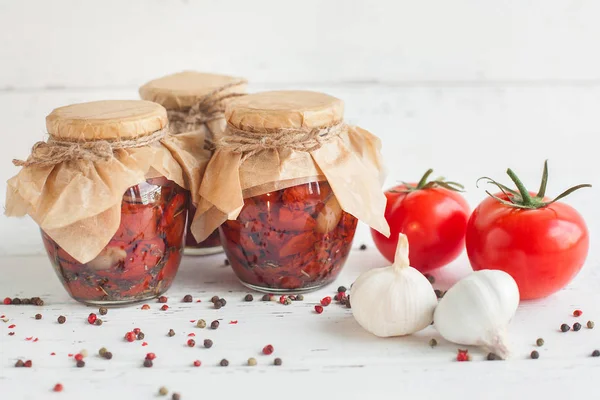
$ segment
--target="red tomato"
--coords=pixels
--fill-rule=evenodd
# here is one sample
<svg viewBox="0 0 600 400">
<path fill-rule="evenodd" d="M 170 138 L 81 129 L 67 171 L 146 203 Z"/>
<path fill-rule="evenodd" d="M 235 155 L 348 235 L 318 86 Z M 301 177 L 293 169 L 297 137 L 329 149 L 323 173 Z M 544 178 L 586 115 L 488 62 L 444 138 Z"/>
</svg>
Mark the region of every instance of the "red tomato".
<svg viewBox="0 0 600 400">
<path fill-rule="evenodd" d="M 588 231 L 583 219 L 578 212 L 566 204 L 557 202 L 538 209 L 518 209 L 505 205 L 491 197 L 484 200 L 474 211 L 468 222 L 466 237 L 466 248 L 473 270 L 490 269 L 504 270 L 514 278 L 519 288 L 521 300 L 546 297 L 560 289 L 570 282 L 582 267 L 587 256 L 589 245 Z M 495 195 L 504 201 L 509 197 L 501 193 Z"/>
<path fill-rule="evenodd" d="M 449 263 L 459 256 L 463 250 L 466 226 L 470 210 L 466 201 L 459 192 L 434 185 L 420 189 L 406 192 L 407 186 L 399 185 L 386 192 L 387 202 L 385 217 L 390 227 L 391 233 L 389 239 L 372 229 L 371 233 L 377 248 L 389 261 L 393 262 L 398 241 L 398 233 L 405 233 L 408 239 L 410 247 L 409 256 L 411 265 L 423 273 L 443 266 Z"/>
</svg>

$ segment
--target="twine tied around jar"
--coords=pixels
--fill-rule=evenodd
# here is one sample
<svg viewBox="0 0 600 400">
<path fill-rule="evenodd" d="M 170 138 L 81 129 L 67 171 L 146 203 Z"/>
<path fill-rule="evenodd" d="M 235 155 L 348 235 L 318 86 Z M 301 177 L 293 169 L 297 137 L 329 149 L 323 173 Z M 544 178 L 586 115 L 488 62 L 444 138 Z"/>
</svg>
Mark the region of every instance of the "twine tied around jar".
<svg viewBox="0 0 600 400">
<path fill-rule="evenodd" d="M 175 109 L 167 110 L 168 117 L 171 125 L 171 130 L 173 134 L 177 134 L 193 130 L 198 126 L 224 117 L 225 105 L 224 100 L 245 95 L 244 93 L 229 93 L 223 94 L 223 92 L 230 88 L 246 84 L 247 80 L 240 80 L 219 87 L 208 93 L 202 97 L 192 106 L 188 109 L 184 110 L 177 110 Z"/>
<path fill-rule="evenodd" d="M 229 124 L 224 135 L 216 141 L 215 148 L 243 154 L 241 160 L 243 162 L 249 158 L 265 150 L 274 149 L 288 149 L 305 152 L 311 152 L 320 148 L 326 143 L 337 137 L 348 128 L 343 122 L 326 127 L 298 129 L 292 128 L 277 129 L 270 132 L 256 132 L 248 131 L 236 128 Z"/>
<path fill-rule="evenodd" d="M 108 161 L 114 157 L 114 150 L 141 147 L 154 143 L 162 139 L 169 134 L 169 129 L 166 127 L 151 134 L 138 137 L 126 140 L 110 140 L 73 141 L 58 139 L 51 134 L 47 142 L 41 141 L 36 143 L 32 148 L 31 154 L 25 161 L 16 159 L 12 161 L 14 165 L 23 167 L 34 166 L 45 167 L 52 166 L 67 161 L 81 160 L 94 162 L 103 161 Z"/>
</svg>

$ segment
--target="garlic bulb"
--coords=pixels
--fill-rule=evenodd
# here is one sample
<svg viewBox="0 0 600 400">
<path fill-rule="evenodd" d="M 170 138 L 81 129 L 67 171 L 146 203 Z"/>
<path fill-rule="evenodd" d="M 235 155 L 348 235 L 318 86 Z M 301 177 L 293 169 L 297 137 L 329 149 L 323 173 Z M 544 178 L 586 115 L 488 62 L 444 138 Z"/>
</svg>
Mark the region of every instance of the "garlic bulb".
<svg viewBox="0 0 600 400">
<path fill-rule="evenodd" d="M 506 341 L 506 327 L 516 312 L 519 302 L 519 292 L 517 284 L 509 274 L 498 270 L 483 270 L 472 273 L 457 283 L 445 293 L 434 314 L 435 329 L 447 340 L 458 344 L 484 346 L 491 352 L 504 359 L 509 353 Z"/>
<path fill-rule="evenodd" d="M 380 337 L 398 336 L 412 334 L 425 328 L 431 324 L 434 311 L 437 305 L 437 298 L 431 284 L 423 274 L 409 266 L 408 251 L 408 240 L 404 234 L 400 234 L 393 266 L 373 269 L 360 275 L 353 285 L 351 290 L 352 312 L 358 323 L 366 330 Z"/>
</svg>

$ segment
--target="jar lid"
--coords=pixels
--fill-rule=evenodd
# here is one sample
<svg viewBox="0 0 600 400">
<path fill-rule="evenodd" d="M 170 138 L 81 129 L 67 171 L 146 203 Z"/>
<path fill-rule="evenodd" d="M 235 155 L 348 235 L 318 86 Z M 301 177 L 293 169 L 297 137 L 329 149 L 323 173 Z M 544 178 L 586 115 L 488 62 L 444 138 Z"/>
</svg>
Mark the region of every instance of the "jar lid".
<svg viewBox="0 0 600 400">
<path fill-rule="evenodd" d="M 268 91 L 244 96 L 231 102 L 227 107 L 225 114 L 227 121 L 237 129 L 252 131 L 265 131 L 290 128 L 314 128 L 331 126 L 343 121 L 344 105 L 342 100 L 320 92 L 304 91 Z"/>
<path fill-rule="evenodd" d="M 153 80 L 140 87 L 139 92 L 141 98 L 158 103 L 170 110 L 175 109 L 184 109 L 192 107 L 195 104 L 204 96 L 221 87 L 239 82 L 241 84 L 224 89 L 220 94 L 239 93 L 246 93 L 246 83 L 244 79 L 230 76 L 190 71 L 184 71 Z"/>
<path fill-rule="evenodd" d="M 75 104 L 55 109 L 46 117 L 46 126 L 49 134 L 58 138 L 73 140 L 106 140 L 138 137 L 156 132 L 166 127 L 168 123 L 167 114 L 165 108 L 156 103 L 140 100 L 107 100 Z"/>
</svg>

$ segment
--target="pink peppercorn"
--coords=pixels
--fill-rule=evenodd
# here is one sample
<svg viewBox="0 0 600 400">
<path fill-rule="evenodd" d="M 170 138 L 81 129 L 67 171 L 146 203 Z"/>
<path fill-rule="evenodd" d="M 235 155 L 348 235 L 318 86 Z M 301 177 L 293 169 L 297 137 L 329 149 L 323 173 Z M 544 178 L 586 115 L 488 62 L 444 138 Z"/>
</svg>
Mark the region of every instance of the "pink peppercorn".
<svg viewBox="0 0 600 400">
<path fill-rule="evenodd" d="M 190 338 L 187 342 L 187 345 L 190 347 L 194 347 L 195 345 L 195 340 L 191 339 Z"/>
<path fill-rule="evenodd" d="M 93 325 L 96 322 L 97 318 L 97 317 L 95 313 L 90 313 L 88 317 L 88 323 Z"/>
<path fill-rule="evenodd" d="M 63 385 L 59 383 L 58 383 L 54 386 L 53 391 L 56 392 L 62 392 L 63 388 Z"/>
<path fill-rule="evenodd" d="M 139 328 L 134 328 L 133 331 L 137 336 L 141 331 L 141 329 Z"/>
<path fill-rule="evenodd" d="M 3 304 L 6 305 L 11 305 L 12 303 L 12 299 L 8 297 L 7 297 L 3 300 Z"/>
<path fill-rule="evenodd" d="M 195 367 L 199 367 L 201 366 L 201 362 L 199 360 L 195 360 L 193 363 L 193 364 Z"/>
<path fill-rule="evenodd" d="M 141 309 L 144 310 L 149 310 L 150 308 L 151 307 L 147 304 L 143 304 L 145 305 L 142 305 Z"/>
<path fill-rule="evenodd" d="M 32 362 L 31 360 L 27 360 L 26 362 L 25 360 L 24 367 L 29 368 L 33 367 L 32 366 Z"/>
<path fill-rule="evenodd" d="M 573 312 L 573 316 L 578 317 L 582 315 L 584 313 L 580 310 L 578 309 L 574 311 Z"/>
<path fill-rule="evenodd" d="M 468 350 L 460 350 L 459 348 L 457 355 L 456 360 L 460 362 L 469 361 L 469 359 Z"/>
<path fill-rule="evenodd" d="M 274 348 L 271 344 L 267 345 L 262 349 L 263 354 L 268 355 L 272 354 L 274 350 Z"/>
<path fill-rule="evenodd" d="M 128 332 L 127 334 L 126 332 L 125 339 L 129 342 L 134 342 L 136 340 L 137 336 L 134 332 Z"/>
<path fill-rule="evenodd" d="M 316 313 L 321 314 L 323 311 L 323 307 L 320 305 L 315 305 L 315 309 Z"/>
<path fill-rule="evenodd" d="M 326 297 L 320 300 L 322 301 L 320 302 L 322 306 L 328 306 L 331 302 L 332 298 L 328 296 Z"/>
<path fill-rule="evenodd" d="M 155 353 L 147 353 L 146 358 L 146 359 L 150 360 L 154 360 L 156 357 Z"/>
<path fill-rule="evenodd" d="M 83 359 L 83 355 L 80 353 L 79 353 L 75 355 L 74 358 L 77 361 L 82 361 Z"/>
<path fill-rule="evenodd" d="M 164 304 L 161 308 L 162 311 L 164 311 L 168 310 L 169 306 L 168 308 L 168 305 Z"/>
<path fill-rule="evenodd" d="M 158 298 L 158 302 L 161 303 L 167 303 L 168 299 L 166 296 L 161 296 Z"/>
</svg>

